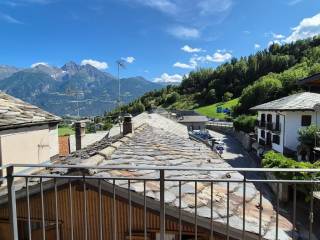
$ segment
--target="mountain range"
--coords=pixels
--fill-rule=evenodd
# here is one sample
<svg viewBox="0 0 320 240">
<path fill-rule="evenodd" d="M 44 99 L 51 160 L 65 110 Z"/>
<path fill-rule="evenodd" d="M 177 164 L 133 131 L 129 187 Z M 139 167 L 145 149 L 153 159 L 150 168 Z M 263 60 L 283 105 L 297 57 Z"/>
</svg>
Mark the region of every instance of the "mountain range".
<svg viewBox="0 0 320 240">
<path fill-rule="evenodd" d="M 46 64 L 38 64 L 30 68 L 22 69 L 5 65 L 0 65 L 0 90 L 28 102 L 40 107 L 48 111 L 61 116 L 66 115 L 78 115 L 78 111 L 81 116 L 88 116 L 101 115 L 106 111 L 110 111 L 117 105 L 118 93 L 118 79 L 109 73 L 99 70 L 91 65 L 80 65 L 71 61 L 61 67 L 50 66 Z M 163 84 L 151 82 L 141 77 L 121 78 L 121 99 L 123 103 L 127 103 L 152 90 L 162 88 Z"/>
</svg>

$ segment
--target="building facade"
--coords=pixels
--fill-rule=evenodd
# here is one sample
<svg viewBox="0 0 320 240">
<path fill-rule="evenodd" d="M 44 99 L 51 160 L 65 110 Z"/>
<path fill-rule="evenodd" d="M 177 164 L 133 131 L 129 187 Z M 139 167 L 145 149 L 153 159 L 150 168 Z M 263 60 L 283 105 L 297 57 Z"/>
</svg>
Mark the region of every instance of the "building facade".
<svg viewBox="0 0 320 240">
<path fill-rule="evenodd" d="M 189 131 L 198 130 L 202 131 L 206 129 L 206 125 L 208 122 L 208 118 L 205 116 L 197 115 L 199 116 L 183 116 L 178 119 L 178 122 L 186 126 L 188 126 L 187 127 Z"/>
<path fill-rule="evenodd" d="M 58 133 L 58 125 L 60 118 L 49 113 L 37 107 L 22 101 L 0 91 L 0 165 L 19 163 L 34 163 L 32 164 L 42 163 L 58 157 L 59 152 Z"/>
<path fill-rule="evenodd" d="M 305 92 L 306 93 L 301 93 L 266 103 L 252 108 L 250 109 L 258 112 L 257 137 L 258 143 L 266 149 L 272 149 L 278 152 L 289 155 L 295 155 L 298 147 L 300 144 L 298 137 L 300 137 L 298 133 L 301 128 L 309 126 L 313 124 L 319 126 L 320 126 L 320 113 L 315 106 L 320 102 L 320 94 Z"/>
</svg>

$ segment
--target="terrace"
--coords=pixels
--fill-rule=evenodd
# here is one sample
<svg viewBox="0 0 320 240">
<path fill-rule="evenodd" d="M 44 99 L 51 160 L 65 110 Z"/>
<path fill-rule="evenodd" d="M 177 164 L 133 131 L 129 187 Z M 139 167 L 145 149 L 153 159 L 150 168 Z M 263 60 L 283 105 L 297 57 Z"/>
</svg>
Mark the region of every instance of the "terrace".
<svg viewBox="0 0 320 240">
<path fill-rule="evenodd" d="M 317 239 L 313 233 L 314 224 L 314 202 L 313 189 L 318 188 L 320 181 L 315 179 L 311 180 L 276 179 L 268 180 L 253 176 L 268 172 L 270 173 L 285 172 L 293 174 L 313 174 L 320 173 L 320 169 L 244 169 L 214 168 L 109 166 L 59 165 L 11 165 L 4 169 L 6 173 L 3 179 L 8 195 L 3 195 L 0 199 L 0 218 L 4 219 L 9 212 L 10 237 L 5 239 L 162 239 Z M 304 212 L 307 223 L 303 223 L 297 217 L 297 192 L 301 188 L 310 188 L 309 211 Z M 284 184 L 289 184 L 293 190 L 292 208 L 289 214 L 280 207 L 280 199 L 281 189 Z M 263 184 L 272 184 L 276 187 L 275 202 L 271 201 L 267 193 L 261 188 Z M 27 168 L 37 170 L 37 174 L 15 173 L 14 169 Z M 178 172 L 189 172 L 192 174 L 180 178 Z M 261 190 L 253 193 L 252 184 Z M 62 175 L 56 172 L 67 172 L 71 173 Z M 207 179 L 208 173 L 213 178 Z"/>
</svg>

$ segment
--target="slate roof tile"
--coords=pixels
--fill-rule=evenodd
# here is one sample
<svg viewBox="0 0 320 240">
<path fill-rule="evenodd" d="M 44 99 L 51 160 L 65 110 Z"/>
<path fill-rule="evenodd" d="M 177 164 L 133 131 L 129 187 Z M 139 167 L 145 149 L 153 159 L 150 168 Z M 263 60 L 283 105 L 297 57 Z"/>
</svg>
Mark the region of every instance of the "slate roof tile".
<svg viewBox="0 0 320 240">
<path fill-rule="evenodd" d="M 271 110 L 275 111 L 276 110 L 283 110 L 281 111 L 290 110 L 313 110 L 316 104 L 320 104 L 320 94 L 316 93 L 306 92 L 302 92 L 304 93 L 298 93 L 272 101 L 256 106 L 251 108 L 251 110 L 259 110 L 264 111 Z"/>
<path fill-rule="evenodd" d="M 62 119 L 56 116 L 37 107 L 23 101 L 19 99 L 13 97 L 1 91 L 0 92 L 0 129 L 15 127 L 21 125 L 32 125 L 40 123 L 58 122 Z"/>
</svg>

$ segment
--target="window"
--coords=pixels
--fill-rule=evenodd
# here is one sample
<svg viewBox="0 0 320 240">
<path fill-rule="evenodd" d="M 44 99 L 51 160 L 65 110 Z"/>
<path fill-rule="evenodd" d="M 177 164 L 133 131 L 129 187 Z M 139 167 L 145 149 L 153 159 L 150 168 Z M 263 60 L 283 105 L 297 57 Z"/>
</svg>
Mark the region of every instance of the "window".
<svg viewBox="0 0 320 240">
<path fill-rule="evenodd" d="M 312 119 L 311 115 L 302 115 L 301 120 L 301 126 L 309 126 L 311 125 L 311 121 Z"/>
<path fill-rule="evenodd" d="M 263 130 L 261 130 L 261 137 L 264 138 L 265 138 L 265 131 Z"/>
<path fill-rule="evenodd" d="M 261 114 L 261 122 L 265 122 L 265 114 Z"/>
<path fill-rule="evenodd" d="M 272 115 L 271 114 L 267 114 L 267 121 L 268 123 L 272 123 Z"/>
<path fill-rule="evenodd" d="M 273 135 L 273 143 L 274 143 L 278 145 L 280 144 L 280 136 L 278 135 Z"/>
</svg>

